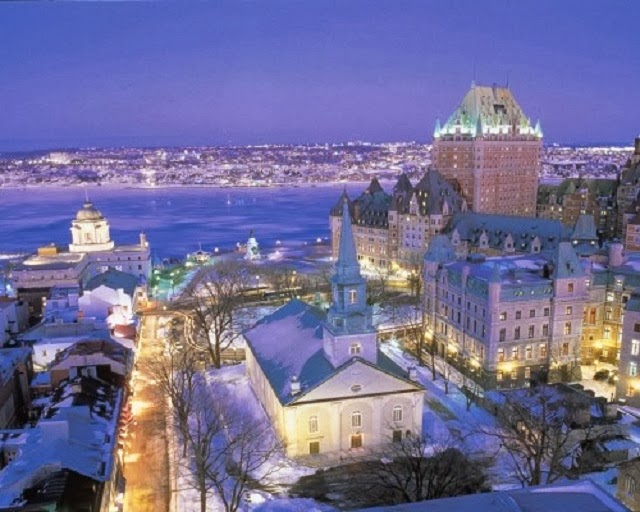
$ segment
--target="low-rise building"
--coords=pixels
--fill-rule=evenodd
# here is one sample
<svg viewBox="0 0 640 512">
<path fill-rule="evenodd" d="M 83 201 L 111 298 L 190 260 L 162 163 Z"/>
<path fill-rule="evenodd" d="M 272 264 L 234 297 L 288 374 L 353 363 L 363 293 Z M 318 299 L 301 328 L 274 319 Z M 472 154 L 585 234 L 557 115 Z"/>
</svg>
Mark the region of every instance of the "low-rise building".
<svg viewBox="0 0 640 512">
<path fill-rule="evenodd" d="M 122 459 L 118 454 L 118 426 L 123 398 L 123 390 L 91 377 L 78 377 L 63 383 L 48 397 L 41 417 L 36 426 L 31 428 L 0 433 L 0 491 L 0 510 L 80 510 L 80 503 L 90 504 L 89 510 L 104 512 L 112 511 L 121 490 Z M 73 504 L 68 508 L 61 508 L 60 500 Z"/>
</svg>

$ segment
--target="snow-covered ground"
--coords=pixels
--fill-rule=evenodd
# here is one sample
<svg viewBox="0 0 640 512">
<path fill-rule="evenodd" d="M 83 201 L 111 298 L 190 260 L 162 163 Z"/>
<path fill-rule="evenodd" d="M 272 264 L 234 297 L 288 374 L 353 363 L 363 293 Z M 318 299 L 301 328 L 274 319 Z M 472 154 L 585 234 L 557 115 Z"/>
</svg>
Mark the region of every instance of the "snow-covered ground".
<svg viewBox="0 0 640 512">
<path fill-rule="evenodd" d="M 610 374 L 615 370 L 617 370 L 617 365 L 605 363 L 598 363 L 598 366 L 590 365 L 584 365 L 581 367 L 582 379 L 579 383 L 586 389 L 591 390 L 598 396 L 604 397 L 608 400 L 612 400 L 615 396 L 615 384 L 609 384 L 607 380 L 597 380 L 593 379 L 594 375 L 596 372 L 604 369 L 609 370 Z"/>
<path fill-rule="evenodd" d="M 250 491 L 243 510 L 249 511 L 274 512 L 279 511 L 309 511 L 326 512 L 334 509 L 307 499 L 292 499 L 287 497 L 286 489 L 301 477 L 313 473 L 315 469 L 302 466 L 280 454 L 270 460 L 268 464 L 262 467 L 260 473 L 252 476 L 263 485 L 274 490 L 270 493 L 260 490 Z M 223 384 L 238 403 L 242 403 L 243 409 L 249 417 L 255 418 L 265 423 L 269 421 L 264 411 L 252 390 L 245 372 L 245 363 L 224 367 L 219 370 L 210 370 L 207 375 L 208 382 L 212 383 L 216 381 Z M 179 467 L 177 508 L 177 512 L 199 512 L 199 493 L 193 487 L 190 474 L 188 468 Z M 212 495 L 209 500 L 207 512 L 216 512 L 225 510 L 218 496 Z M 272 430 L 270 435 L 276 435 Z"/>
</svg>

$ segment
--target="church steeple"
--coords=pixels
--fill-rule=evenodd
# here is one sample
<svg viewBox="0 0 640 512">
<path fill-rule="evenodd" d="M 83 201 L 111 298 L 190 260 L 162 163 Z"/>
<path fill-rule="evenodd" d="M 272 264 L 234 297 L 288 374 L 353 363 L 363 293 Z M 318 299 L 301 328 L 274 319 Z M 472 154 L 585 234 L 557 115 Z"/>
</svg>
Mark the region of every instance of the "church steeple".
<svg viewBox="0 0 640 512">
<path fill-rule="evenodd" d="M 377 357 L 377 347 L 375 331 L 372 324 L 372 308 L 367 304 L 366 293 L 366 281 L 361 275 L 353 233 L 350 214 L 348 204 L 345 199 L 342 214 L 342 223 L 340 235 L 338 256 L 334 268 L 334 273 L 332 277 L 332 304 L 328 312 L 326 325 L 323 333 L 325 354 L 335 368 L 355 356 L 375 362 Z"/>
<path fill-rule="evenodd" d="M 348 277 L 354 277 L 361 278 L 360 273 L 360 266 L 357 259 L 357 253 L 353 235 L 349 207 L 347 200 L 345 199 L 343 204 L 341 232 L 339 242 L 339 248 L 337 260 L 334 268 L 335 272 L 335 276 Z"/>
</svg>

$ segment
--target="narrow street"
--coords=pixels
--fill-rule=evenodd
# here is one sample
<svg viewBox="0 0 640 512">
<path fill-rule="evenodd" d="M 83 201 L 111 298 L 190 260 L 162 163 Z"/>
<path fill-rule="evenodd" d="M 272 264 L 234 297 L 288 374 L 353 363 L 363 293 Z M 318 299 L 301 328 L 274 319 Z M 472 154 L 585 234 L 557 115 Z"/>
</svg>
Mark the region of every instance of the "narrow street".
<svg viewBox="0 0 640 512">
<path fill-rule="evenodd" d="M 164 398 L 158 388 L 146 372 L 147 362 L 161 355 L 163 350 L 163 342 L 156 338 L 159 317 L 154 315 L 143 315 L 142 319 L 140 339 L 138 349 L 136 378 L 132 400 L 135 423 L 131 424 L 128 430 L 125 446 L 125 462 L 124 473 L 126 484 L 124 512 L 164 512 L 169 510 L 170 496 L 170 481 L 168 455 L 166 439 L 166 419 L 162 405 Z"/>
</svg>

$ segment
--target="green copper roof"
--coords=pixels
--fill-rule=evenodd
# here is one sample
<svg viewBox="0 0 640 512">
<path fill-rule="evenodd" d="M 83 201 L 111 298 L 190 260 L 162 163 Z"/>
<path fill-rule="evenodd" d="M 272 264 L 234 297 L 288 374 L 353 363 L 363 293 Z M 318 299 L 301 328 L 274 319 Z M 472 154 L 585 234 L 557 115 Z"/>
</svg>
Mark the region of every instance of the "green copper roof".
<svg viewBox="0 0 640 512">
<path fill-rule="evenodd" d="M 509 88 L 495 86 L 479 86 L 472 84 L 471 88 L 467 93 L 460 104 L 442 127 L 437 124 L 434 137 L 438 138 L 444 135 L 459 132 L 473 136 L 492 134 L 507 133 L 510 129 L 512 134 L 521 135 L 530 135 L 542 139 L 542 131 L 539 123 L 534 127 L 517 102 Z"/>
</svg>

